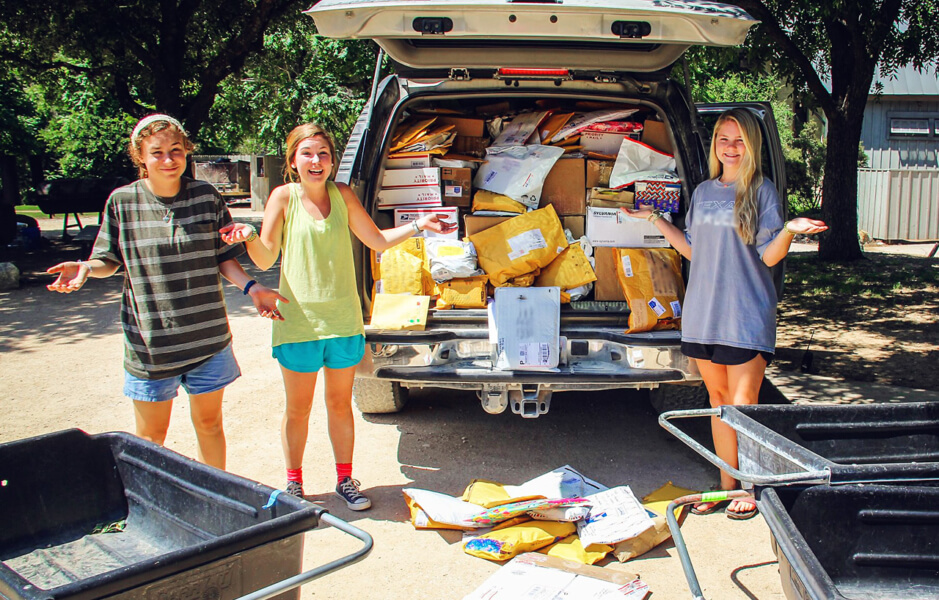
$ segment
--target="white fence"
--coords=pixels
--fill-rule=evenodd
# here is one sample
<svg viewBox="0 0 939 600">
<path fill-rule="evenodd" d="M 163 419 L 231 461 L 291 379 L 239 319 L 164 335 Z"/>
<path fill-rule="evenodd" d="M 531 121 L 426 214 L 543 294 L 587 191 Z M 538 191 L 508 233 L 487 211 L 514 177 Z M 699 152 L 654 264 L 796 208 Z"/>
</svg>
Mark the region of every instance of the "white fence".
<svg viewBox="0 0 939 600">
<path fill-rule="evenodd" d="M 858 171 L 858 226 L 876 240 L 939 241 L 939 170 L 863 170 Z"/>
</svg>

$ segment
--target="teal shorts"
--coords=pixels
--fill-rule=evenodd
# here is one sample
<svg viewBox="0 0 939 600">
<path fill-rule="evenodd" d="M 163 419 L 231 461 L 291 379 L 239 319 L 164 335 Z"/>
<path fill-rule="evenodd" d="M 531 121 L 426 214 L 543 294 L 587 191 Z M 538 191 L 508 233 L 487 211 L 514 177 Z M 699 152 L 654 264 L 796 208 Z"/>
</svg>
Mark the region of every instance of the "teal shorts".
<svg viewBox="0 0 939 600">
<path fill-rule="evenodd" d="M 282 367 L 292 371 L 303 373 L 317 372 L 324 366 L 331 369 L 342 369 L 357 365 L 364 356 L 365 346 L 365 335 L 332 338 L 303 342 L 283 344 L 273 347 L 272 354 Z"/>
</svg>

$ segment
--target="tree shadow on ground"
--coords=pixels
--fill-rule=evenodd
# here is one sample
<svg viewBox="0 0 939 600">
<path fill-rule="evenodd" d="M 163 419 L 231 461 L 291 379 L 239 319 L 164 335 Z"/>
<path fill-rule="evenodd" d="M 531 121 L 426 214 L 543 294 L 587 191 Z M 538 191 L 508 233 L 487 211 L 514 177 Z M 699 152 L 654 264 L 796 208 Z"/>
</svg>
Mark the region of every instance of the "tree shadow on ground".
<svg viewBox="0 0 939 600">
<path fill-rule="evenodd" d="M 939 391 L 939 369 L 935 368 L 939 354 L 936 342 L 939 337 L 939 258 L 869 254 L 866 259 L 845 264 L 820 262 L 815 256 L 795 256 L 788 259 L 785 293 L 780 304 L 777 349 L 777 367 L 785 372 L 802 369 L 807 349 L 812 353 L 805 368 L 810 373 L 838 378 Z"/>
<path fill-rule="evenodd" d="M 75 340 L 112 335 L 121 332 L 120 305 L 123 282 L 122 271 L 107 279 L 92 279 L 78 292 L 63 294 L 50 291 L 45 287 L 55 279 L 45 271 L 58 263 L 88 258 L 88 250 L 74 240 L 63 239 L 57 231 L 43 239 L 43 243 L 39 249 L 5 248 L 0 256 L 0 261 L 14 263 L 20 271 L 20 289 L 0 291 L 0 352 L 31 352 L 39 343 L 68 343 Z M 229 316 L 258 315 L 254 305 L 239 289 L 227 282 L 223 282 Z M 277 288 L 280 268 L 262 271 L 256 268 L 245 253 L 239 260 L 250 276 L 266 286 Z"/>
</svg>

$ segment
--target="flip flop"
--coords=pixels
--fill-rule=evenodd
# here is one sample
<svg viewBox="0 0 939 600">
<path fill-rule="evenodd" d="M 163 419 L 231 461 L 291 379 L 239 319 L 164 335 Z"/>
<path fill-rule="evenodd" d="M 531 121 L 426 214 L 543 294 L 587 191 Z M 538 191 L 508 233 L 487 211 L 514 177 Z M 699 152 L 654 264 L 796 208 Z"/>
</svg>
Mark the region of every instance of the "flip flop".
<svg viewBox="0 0 939 600">
<path fill-rule="evenodd" d="M 722 501 L 700 502 L 692 506 L 690 510 L 691 514 L 698 515 L 706 515 L 714 513 L 722 509 L 731 502 L 728 500 L 724 500 Z M 703 505 L 710 505 L 706 508 L 700 509 L 697 507 Z"/>
<path fill-rule="evenodd" d="M 758 509 L 755 505 L 755 500 L 752 498 L 739 498 L 734 500 L 738 501 L 743 500 L 747 500 L 754 504 L 753 508 L 745 511 L 733 511 L 728 510 L 724 513 L 728 519 L 735 520 L 747 520 L 754 517 L 758 513 Z"/>
</svg>

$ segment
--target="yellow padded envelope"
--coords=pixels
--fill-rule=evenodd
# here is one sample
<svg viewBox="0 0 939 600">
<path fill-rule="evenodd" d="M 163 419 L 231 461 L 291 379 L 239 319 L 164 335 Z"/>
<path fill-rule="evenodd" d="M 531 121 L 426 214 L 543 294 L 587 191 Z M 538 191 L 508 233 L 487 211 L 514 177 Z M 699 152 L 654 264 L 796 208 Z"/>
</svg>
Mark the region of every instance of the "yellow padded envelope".
<svg viewBox="0 0 939 600">
<path fill-rule="evenodd" d="M 370 326 L 375 329 L 396 330 L 424 330 L 426 325 L 430 296 L 418 296 L 406 294 L 388 294 L 380 293 L 375 295 L 372 307 Z"/>
<path fill-rule="evenodd" d="M 543 269 L 535 281 L 535 287 L 559 287 L 563 290 L 568 290 L 579 287 L 591 282 L 596 281 L 597 277 L 587 257 L 579 243 L 573 243 L 562 254 Z"/>
<path fill-rule="evenodd" d="M 490 276 L 490 282 L 496 287 L 502 287 L 511 279 L 530 272 L 549 264 L 569 246 L 561 224 L 552 204 L 510 219 L 468 237 L 476 248 L 480 267 Z"/>
</svg>

